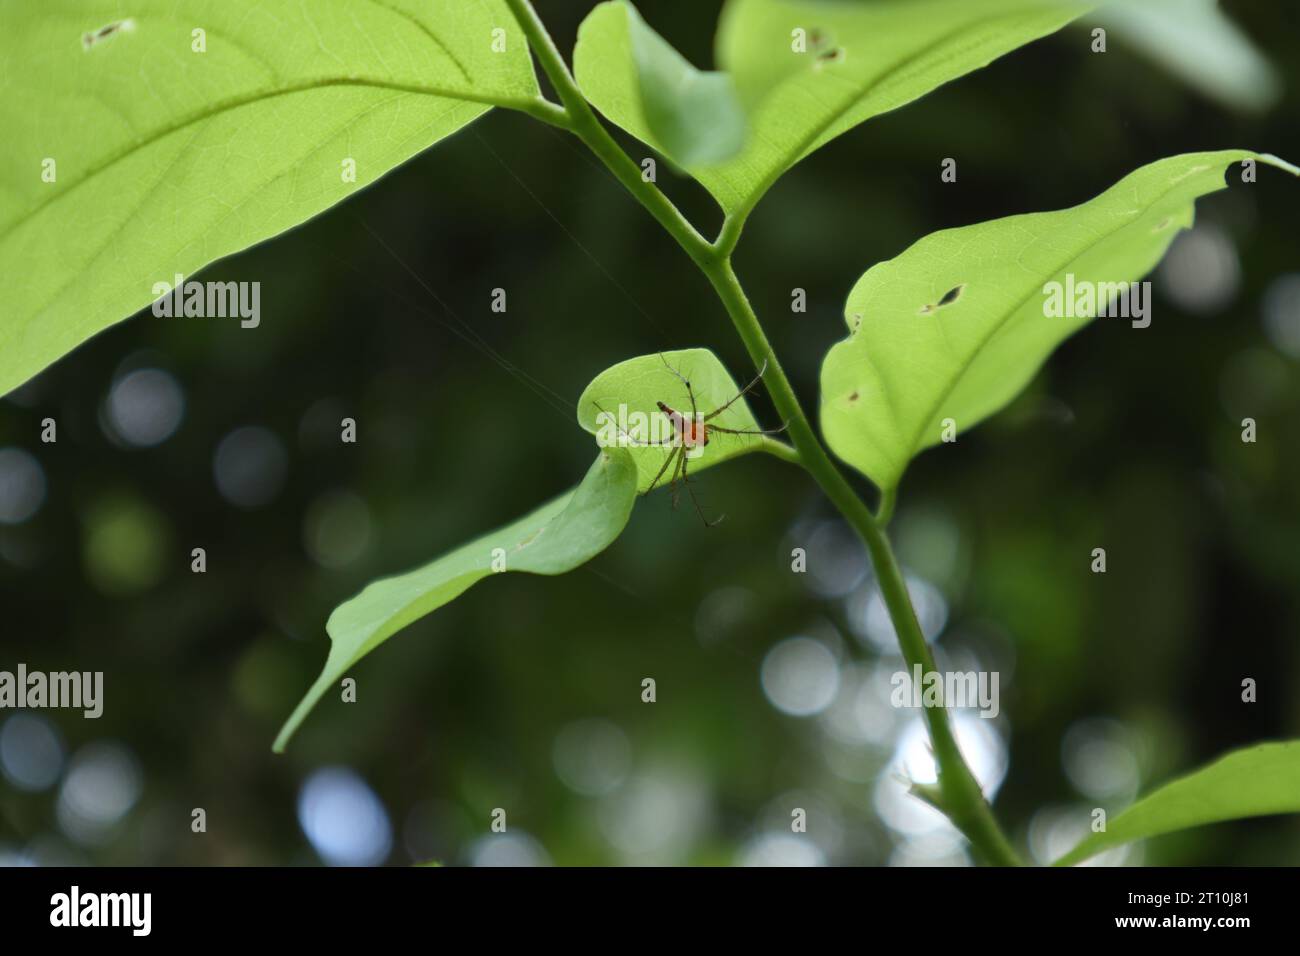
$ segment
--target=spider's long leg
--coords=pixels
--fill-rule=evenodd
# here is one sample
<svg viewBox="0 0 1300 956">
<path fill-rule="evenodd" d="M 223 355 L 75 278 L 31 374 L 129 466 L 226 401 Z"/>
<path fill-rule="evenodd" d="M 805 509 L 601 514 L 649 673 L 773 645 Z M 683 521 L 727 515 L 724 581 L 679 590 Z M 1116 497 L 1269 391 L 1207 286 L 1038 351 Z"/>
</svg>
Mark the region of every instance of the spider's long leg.
<svg viewBox="0 0 1300 956">
<path fill-rule="evenodd" d="M 765 373 L 767 366 L 766 360 L 765 360 L 757 376 L 724 405 L 705 415 L 704 421 L 708 422 L 726 410 L 737 401 L 756 387 Z"/>
<path fill-rule="evenodd" d="M 700 505 L 686 473 L 686 456 L 683 454 L 681 472 L 682 484 L 685 486 L 697 513 L 706 527 L 713 527 L 722 521 L 725 515 L 720 515 L 717 519 L 710 521 L 706 518 Z"/>
<path fill-rule="evenodd" d="M 684 476 L 686 458 L 684 445 L 676 453 L 677 463 L 673 470 L 669 486 L 672 494 L 672 506 L 675 511 L 679 503 L 679 490 L 678 486 L 679 474 Z"/>
<path fill-rule="evenodd" d="M 658 472 L 651 483 L 642 495 L 648 495 L 657 485 L 669 467 L 684 449 L 684 446 L 679 446 L 666 457 L 663 465 Z M 673 481 L 675 481 L 676 469 L 674 469 L 674 476 Z"/>
<path fill-rule="evenodd" d="M 708 431 L 727 434 L 746 435 L 774 435 L 783 433 L 788 428 L 788 424 L 783 424 L 780 428 L 765 430 L 760 429 L 750 430 L 730 429 L 717 426 L 709 426 Z"/>
<path fill-rule="evenodd" d="M 612 414 L 603 409 L 598 402 L 593 401 L 593 405 L 603 414 L 610 417 L 610 420 L 615 423 L 618 430 L 627 443 L 635 447 L 668 447 L 676 444 L 676 440 L 664 442 L 658 441 L 639 441 L 633 438 L 627 431 L 617 424 L 617 420 Z"/>
<path fill-rule="evenodd" d="M 686 389 L 690 400 L 692 412 L 692 419 L 697 420 L 699 416 L 696 401 L 690 381 L 677 370 L 672 367 L 662 353 L 659 353 L 661 360 L 669 371 L 682 382 Z"/>
</svg>

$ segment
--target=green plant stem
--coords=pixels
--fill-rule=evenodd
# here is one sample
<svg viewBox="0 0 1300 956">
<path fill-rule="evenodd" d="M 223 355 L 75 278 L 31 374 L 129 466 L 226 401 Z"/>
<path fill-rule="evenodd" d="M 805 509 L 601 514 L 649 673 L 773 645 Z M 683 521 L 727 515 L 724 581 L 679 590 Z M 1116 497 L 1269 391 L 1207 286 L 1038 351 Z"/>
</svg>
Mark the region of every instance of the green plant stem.
<svg viewBox="0 0 1300 956">
<path fill-rule="evenodd" d="M 567 116 L 567 121 L 555 124 L 577 135 L 615 176 L 643 205 L 699 266 L 713 259 L 713 245 L 701 235 L 654 183 L 645 181 L 640 168 L 622 149 L 595 115 L 573 78 L 548 32 L 528 0 L 505 0 L 523 30 L 536 57 L 553 86 Z"/>
<path fill-rule="evenodd" d="M 803 465 L 863 541 L 868 549 L 882 595 L 909 668 L 918 664 L 928 673 L 937 669 L 907 592 L 904 578 L 884 530 L 829 457 L 812 428 L 736 276 L 728 257 L 705 270 L 756 366 L 766 365 L 765 383 L 779 413 L 784 417 Z M 962 757 L 944 706 L 925 708 L 939 776 L 937 795 L 929 798 L 943 810 L 989 862 L 1001 865 L 1018 865 L 1020 861 L 998 825 L 976 779 Z M 882 513 L 891 505 L 892 495 L 885 495 Z"/>
<path fill-rule="evenodd" d="M 707 241 L 654 184 L 644 181 L 637 166 L 618 145 L 593 113 L 529 0 L 506 0 L 560 99 L 567 119 L 554 123 L 576 134 L 681 246 L 711 282 L 756 368 L 763 368 L 765 384 L 793 442 L 794 450 L 773 453 L 801 464 L 862 539 L 870 555 L 882 595 L 909 667 L 919 664 L 927 673 L 936 670 L 934 660 L 919 624 L 899 566 L 882 527 L 893 507 L 892 491 L 882 497 L 879 522 L 845 479 L 818 439 L 732 267 L 731 256 L 743 224 L 739 219 L 725 222 L 716 245 Z M 938 772 L 938 787 L 924 789 L 923 797 L 942 809 L 988 863 L 1017 866 L 1020 861 L 1002 831 L 958 747 L 944 705 L 925 709 Z"/>
</svg>

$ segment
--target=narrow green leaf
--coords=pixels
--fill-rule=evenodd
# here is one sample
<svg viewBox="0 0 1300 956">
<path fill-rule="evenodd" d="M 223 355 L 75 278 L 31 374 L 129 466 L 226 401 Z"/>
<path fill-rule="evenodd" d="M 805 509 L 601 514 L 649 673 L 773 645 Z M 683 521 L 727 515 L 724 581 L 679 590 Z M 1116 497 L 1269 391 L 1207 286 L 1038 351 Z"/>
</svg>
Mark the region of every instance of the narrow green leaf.
<svg viewBox="0 0 1300 956">
<path fill-rule="evenodd" d="M 1092 201 L 1061 211 L 1016 216 L 930 234 L 893 259 L 874 266 L 854 286 L 845 309 L 851 335 L 830 350 L 823 365 L 821 419 L 826 440 L 835 453 L 886 490 L 895 488 L 911 458 L 941 440 L 947 418 L 960 434 L 1003 407 L 1026 385 L 1054 348 L 1108 305 L 1116 284 L 1137 281 L 1156 265 L 1179 230 L 1192 225 L 1195 198 L 1225 188 L 1224 168 L 1250 158 L 1300 174 L 1297 169 L 1272 156 L 1236 150 L 1171 157 L 1141 168 Z M 1095 291 L 1097 301 L 1080 303 L 1073 317 L 1047 317 L 1049 283 L 1062 283 L 1062 308 L 1079 304 L 1066 290 Z"/>
<path fill-rule="evenodd" d="M 723 73 L 699 71 L 645 23 L 633 5 L 625 0 L 610 0 L 595 7 L 581 23 L 574 53 L 575 78 L 592 102 L 619 104 L 612 111 L 622 118 L 617 121 L 679 166 L 708 165 L 733 156 L 744 143 L 745 117 L 730 77 Z"/>
<path fill-rule="evenodd" d="M 1241 29 L 1219 9 L 1217 0 L 1125 0 L 1104 7 L 1095 19 L 1124 44 L 1128 44 L 1188 84 L 1232 109 L 1263 110 L 1274 104 L 1282 91 L 1278 72 Z"/>
<path fill-rule="evenodd" d="M 666 415 L 657 408 L 658 401 L 688 416 L 693 412 L 685 378 L 695 396 L 695 411 L 702 415 L 715 411 L 737 396 L 740 388 L 711 350 L 689 349 L 636 357 L 612 366 L 597 376 L 583 392 L 578 404 L 578 423 L 603 443 L 625 442 L 635 459 L 639 473 L 637 489 L 644 492 L 661 472 L 674 447 L 637 446 L 637 442 L 675 440 L 675 432 Z M 697 449 L 688 463 L 688 475 L 746 452 L 761 450 L 770 438 L 754 435 L 733 435 L 714 432 L 707 446 Z M 756 430 L 760 428 L 742 397 L 707 424 L 738 430 Z M 657 487 L 669 485 L 671 466 L 664 472 Z"/>
<path fill-rule="evenodd" d="M 628 452 L 610 448 L 601 453 L 579 486 L 512 523 L 411 572 L 371 583 L 360 594 L 336 608 L 326 625 L 332 643 L 323 671 L 282 728 L 273 747 L 279 753 L 320 698 L 361 658 L 406 626 L 453 600 L 476 582 L 501 570 L 556 576 L 581 565 L 605 549 L 625 528 L 636 496 L 636 469 Z"/>
<path fill-rule="evenodd" d="M 1091 834 L 1053 865 L 1070 866 L 1124 843 L 1211 823 L 1274 814 L 1300 812 L 1300 740 L 1280 743 L 1265 743 L 1230 753 L 1218 760 L 1151 793 L 1108 822 L 1105 831 Z"/>
<path fill-rule="evenodd" d="M 171 0 L 49 0 L 9 5 L 0 41 L 5 90 L 0 109 L 5 145 L 0 157 L 0 387 L 1 396 L 91 336 L 152 302 L 177 273 L 189 277 L 208 263 L 282 232 L 325 210 L 497 104 L 525 105 L 539 96 L 525 40 L 502 0 L 323 0 L 277 4 L 248 0 L 206 0 L 179 5 Z"/>
</svg>

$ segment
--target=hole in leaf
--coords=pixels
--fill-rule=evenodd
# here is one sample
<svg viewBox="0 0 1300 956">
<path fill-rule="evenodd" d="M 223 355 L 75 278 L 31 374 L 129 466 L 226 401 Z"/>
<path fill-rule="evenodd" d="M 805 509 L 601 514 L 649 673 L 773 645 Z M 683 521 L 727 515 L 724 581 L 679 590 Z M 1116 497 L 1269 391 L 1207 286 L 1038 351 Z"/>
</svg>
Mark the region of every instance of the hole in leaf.
<svg viewBox="0 0 1300 956">
<path fill-rule="evenodd" d="M 966 287 L 965 282 L 953 288 L 943 295 L 937 303 L 933 304 L 928 304 L 921 307 L 920 314 L 930 314 L 938 309 L 955 303 L 960 297 Z"/>
<path fill-rule="evenodd" d="M 82 39 L 83 49 L 88 51 L 95 45 L 119 32 L 126 32 L 134 29 L 134 21 L 126 19 L 107 24 L 95 31 L 83 34 Z"/>
</svg>

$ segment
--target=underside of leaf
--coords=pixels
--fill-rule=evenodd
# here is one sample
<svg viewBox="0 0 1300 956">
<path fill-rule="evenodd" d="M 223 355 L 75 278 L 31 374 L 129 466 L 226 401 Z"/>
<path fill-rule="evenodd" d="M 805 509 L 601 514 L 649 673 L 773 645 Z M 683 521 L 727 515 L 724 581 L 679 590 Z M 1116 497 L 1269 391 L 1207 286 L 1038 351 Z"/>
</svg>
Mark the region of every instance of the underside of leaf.
<svg viewBox="0 0 1300 956">
<path fill-rule="evenodd" d="M 845 311 L 850 337 L 831 348 L 822 368 L 821 426 L 833 451 L 887 491 L 896 487 L 910 460 L 923 449 L 954 438 L 1005 406 L 1029 381 L 1048 356 L 1062 341 L 1103 312 L 1123 311 L 1111 320 L 1138 326 L 1151 319 L 1149 289 L 1128 286 L 1154 268 L 1179 230 L 1192 225 L 1195 198 L 1225 188 L 1224 169 L 1249 161 L 1298 171 L 1275 157 L 1239 150 L 1174 156 L 1139 169 L 1095 199 L 1067 210 L 1010 217 L 927 235 L 896 258 L 869 269 L 850 293 Z M 1048 314 L 1058 286 L 1066 314 Z M 1128 316 L 1129 307 L 1147 309 L 1147 317 Z M 1253 181 L 1238 188 L 1268 188 Z M 1092 290 L 1091 304 L 1080 294 Z"/>
<path fill-rule="evenodd" d="M 636 494 L 636 470 L 628 452 L 618 449 L 603 450 L 579 486 L 510 525 L 489 534 L 413 571 L 371 583 L 358 595 L 336 608 L 326 625 L 332 643 L 323 672 L 284 725 L 273 746 L 280 753 L 314 706 L 360 659 L 403 628 L 444 605 L 487 576 L 510 570 L 553 576 L 573 569 L 600 553 L 621 533 L 629 518 Z"/>
<path fill-rule="evenodd" d="M 293 227 L 347 197 L 497 104 L 523 104 L 538 96 L 526 43 L 501 0 L 322 0 L 290 4 L 229 0 L 188 11 L 169 0 L 47 0 L 12 6 L 0 35 L 6 89 L 0 111 L 6 146 L 0 153 L 0 257 L 7 281 L 0 285 L 0 396 L 6 393 L 97 332 L 151 304 L 178 275 L 188 278 L 208 264 Z M 500 30 L 505 52 L 493 52 L 494 30 Z"/>
</svg>

